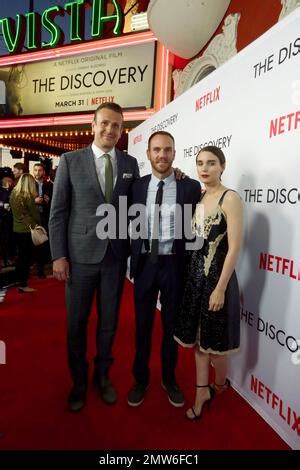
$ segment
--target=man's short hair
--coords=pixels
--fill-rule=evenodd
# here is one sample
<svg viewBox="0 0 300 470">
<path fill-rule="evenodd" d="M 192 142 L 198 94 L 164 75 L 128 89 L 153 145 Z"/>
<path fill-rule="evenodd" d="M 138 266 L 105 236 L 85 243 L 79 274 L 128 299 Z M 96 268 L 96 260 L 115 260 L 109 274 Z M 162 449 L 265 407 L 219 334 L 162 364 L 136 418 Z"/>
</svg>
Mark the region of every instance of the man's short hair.
<svg viewBox="0 0 300 470">
<path fill-rule="evenodd" d="M 14 164 L 13 167 L 14 168 L 15 168 L 20 171 L 21 170 L 24 172 L 22 173 L 26 172 L 26 169 L 25 164 L 21 163 L 22 162 L 18 162 Z"/>
<path fill-rule="evenodd" d="M 156 131 L 149 137 L 148 142 L 148 151 L 150 148 L 150 143 L 153 138 L 158 135 L 161 135 L 168 136 L 173 142 L 175 148 L 175 140 L 173 136 L 168 132 L 164 131 Z"/>
<path fill-rule="evenodd" d="M 34 168 L 38 166 L 42 167 L 45 172 L 45 167 L 42 163 L 38 162 L 34 164 L 33 167 Z"/>
<path fill-rule="evenodd" d="M 105 102 L 98 106 L 94 114 L 94 121 L 96 122 L 98 112 L 103 109 L 108 109 L 113 111 L 121 115 L 123 119 L 123 111 L 120 105 L 116 103 L 112 102 Z"/>
</svg>

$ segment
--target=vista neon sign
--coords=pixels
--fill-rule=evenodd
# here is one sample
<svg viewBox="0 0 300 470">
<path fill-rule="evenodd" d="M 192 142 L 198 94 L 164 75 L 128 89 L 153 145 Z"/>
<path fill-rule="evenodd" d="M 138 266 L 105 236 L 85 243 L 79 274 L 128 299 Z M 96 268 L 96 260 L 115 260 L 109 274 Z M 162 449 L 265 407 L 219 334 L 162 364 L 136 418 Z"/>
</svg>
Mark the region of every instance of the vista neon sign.
<svg viewBox="0 0 300 470">
<path fill-rule="evenodd" d="M 70 15 L 70 43 L 77 43 L 84 42 L 85 24 L 85 8 L 92 8 L 91 19 L 91 39 L 101 39 L 103 36 L 103 31 L 104 23 L 110 22 L 114 22 L 113 35 L 116 36 L 120 35 L 123 24 L 124 16 L 123 12 L 117 0 L 112 0 L 114 11 L 111 15 L 106 15 L 108 0 L 74 0 L 66 3 L 64 7 L 58 6 L 52 6 L 48 8 L 41 14 L 35 11 L 29 12 L 24 15 L 17 14 L 15 19 L 9 17 L 0 19 L 3 38 L 8 51 L 12 54 L 21 52 L 24 46 L 29 51 L 51 48 L 62 45 L 66 39 L 63 31 L 55 21 L 56 16 L 64 16 L 66 13 Z M 41 41 L 41 34 L 43 29 L 48 33 L 50 37 L 48 41 Z"/>
</svg>

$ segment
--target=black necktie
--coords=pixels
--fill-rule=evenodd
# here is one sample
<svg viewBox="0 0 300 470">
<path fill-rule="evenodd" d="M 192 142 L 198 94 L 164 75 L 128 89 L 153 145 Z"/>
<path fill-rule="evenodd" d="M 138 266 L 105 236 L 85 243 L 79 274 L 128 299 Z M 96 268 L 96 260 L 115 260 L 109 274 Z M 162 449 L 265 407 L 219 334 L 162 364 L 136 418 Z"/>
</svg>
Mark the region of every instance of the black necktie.
<svg viewBox="0 0 300 470">
<path fill-rule="evenodd" d="M 158 260 L 159 237 L 161 220 L 160 207 L 162 203 L 163 195 L 163 189 L 164 181 L 160 181 L 158 184 L 158 187 L 156 195 L 155 204 L 154 219 L 151 244 L 150 261 L 155 264 Z"/>
</svg>

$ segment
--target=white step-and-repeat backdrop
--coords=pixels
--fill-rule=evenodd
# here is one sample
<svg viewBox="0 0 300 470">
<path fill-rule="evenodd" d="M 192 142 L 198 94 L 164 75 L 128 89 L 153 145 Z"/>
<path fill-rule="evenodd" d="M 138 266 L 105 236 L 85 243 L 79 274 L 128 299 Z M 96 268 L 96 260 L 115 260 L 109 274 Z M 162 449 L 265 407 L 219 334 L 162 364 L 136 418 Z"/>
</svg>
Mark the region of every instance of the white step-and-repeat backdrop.
<svg viewBox="0 0 300 470">
<path fill-rule="evenodd" d="M 129 153 L 139 160 L 142 175 L 150 172 L 150 166 L 146 156 L 147 141 L 150 134 L 158 130 L 166 130 L 174 135 L 176 142 L 176 165 L 193 178 L 197 178 L 195 158 L 199 149 L 208 144 L 218 145 L 223 150 L 227 159 L 227 167 L 223 176 L 224 184 L 238 191 L 244 202 L 246 223 L 244 244 L 237 271 L 241 290 L 241 350 L 232 359 L 230 375 L 234 386 L 243 396 L 292 448 L 300 450 L 300 8 L 291 14 L 221 67 L 135 129 L 129 135 Z"/>
</svg>

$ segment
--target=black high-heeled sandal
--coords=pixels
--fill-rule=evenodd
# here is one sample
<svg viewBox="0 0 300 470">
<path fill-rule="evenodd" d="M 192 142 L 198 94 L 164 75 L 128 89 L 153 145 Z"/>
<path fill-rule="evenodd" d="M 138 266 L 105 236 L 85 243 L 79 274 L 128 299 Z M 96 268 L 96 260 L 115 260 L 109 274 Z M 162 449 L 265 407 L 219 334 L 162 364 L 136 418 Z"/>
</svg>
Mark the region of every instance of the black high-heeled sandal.
<svg viewBox="0 0 300 470">
<path fill-rule="evenodd" d="M 196 385 L 197 388 L 203 388 L 208 387 L 210 392 L 210 398 L 203 402 L 201 410 L 199 414 L 196 413 L 194 408 L 193 406 L 189 408 L 192 411 L 193 415 L 192 417 L 188 416 L 186 411 L 186 418 L 190 420 L 198 420 L 201 418 L 205 405 L 208 409 L 210 406 L 210 404 L 214 396 L 214 391 L 210 385 L 208 384 L 206 385 Z"/>
<path fill-rule="evenodd" d="M 228 389 L 229 387 L 230 389 L 231 384 L 228 378 L 227 377 L 224 384 L 220 384 L 214 383 L 212 387 L 217 395 L 222 393 Z"/>
</svg>

